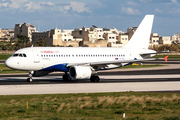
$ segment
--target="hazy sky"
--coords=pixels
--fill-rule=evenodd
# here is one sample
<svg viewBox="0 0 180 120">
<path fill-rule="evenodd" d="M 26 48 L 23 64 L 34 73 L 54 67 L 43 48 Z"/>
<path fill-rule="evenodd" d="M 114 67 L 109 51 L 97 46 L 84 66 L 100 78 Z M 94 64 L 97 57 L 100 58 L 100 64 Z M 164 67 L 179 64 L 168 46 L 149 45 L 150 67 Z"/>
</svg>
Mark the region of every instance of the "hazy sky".
<svg viewBox="0 0 180 120">
<path fill-rule="evenodd" d="M 14 28 L 15 24 L 27 22 L 36 26 L 37 30 L 44 31 L 55 28 L 56 27 L 60 29 L 64 28 L 65 29 L 70 29 L 86 27 L 90 27 L 93 25 L 104 28 L 105 27 L 112 28 L 114 27 L 125 32 L 128 27 L 137 27 L 146 14 L 154 14 L 155 16 L 153 28 L 152 32 L 157 33 L 161 36 L 170 36 L 178 32 L 180 33 L 180 0 L 0 0 L 0 28 Z"/>
</svg>

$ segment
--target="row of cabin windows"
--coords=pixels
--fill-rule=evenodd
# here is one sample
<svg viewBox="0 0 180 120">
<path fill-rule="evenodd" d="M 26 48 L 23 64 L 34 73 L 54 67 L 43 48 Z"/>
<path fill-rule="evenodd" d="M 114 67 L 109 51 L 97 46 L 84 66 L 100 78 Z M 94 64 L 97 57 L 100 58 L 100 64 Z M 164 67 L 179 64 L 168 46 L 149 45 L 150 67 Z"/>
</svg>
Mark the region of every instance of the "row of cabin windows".
<svg viewBox="0 0 180 120">
<path fill-rule="evenodd" d="M 82 55 L 41 55 L 41 57 L 72 57 L 70 56 L 75 57 L 73 56 L 80 57 L 125 57 L 124 53 L 122 56 L 122 54 L 120 55 L 114 55 L 116 54 L 112 55 L 84 55 L 80 54 Z"/>
</svg>

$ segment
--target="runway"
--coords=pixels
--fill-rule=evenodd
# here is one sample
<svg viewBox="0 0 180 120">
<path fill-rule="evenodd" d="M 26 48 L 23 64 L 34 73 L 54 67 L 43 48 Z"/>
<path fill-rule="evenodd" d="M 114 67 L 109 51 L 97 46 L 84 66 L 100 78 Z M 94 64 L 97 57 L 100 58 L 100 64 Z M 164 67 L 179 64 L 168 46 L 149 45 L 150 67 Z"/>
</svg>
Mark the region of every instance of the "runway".
<svg viewBox="0 0 180 120">
<path fill-rule="evenodd" d="M 71 93 L 84 93 L 107 92 L 120 92 L 131 91 L 144 92 L 148 91 L 149 92 L 158 91 L 169 92 L 171 91 L 180 92 L 180 66 L 179 61 L 172 61 L 168 64 L 164 64 L 164 62 L 160 61 L 155 61 L 157 62 L 165 65 L 167 66 L 161 67 L 144 68 L 122 69 L 117 69 L 105 71 L 99 71 L 98 74 L 101 79 L 99 83 L 92 83 L 88 80 L 90 79 L 82 80 L 63 81 L 62 78 L 63 73 L 60 72 L 56 73 L 52 73 L 47 76 L 34 78 L 34 81 L 31 83 L 26 82 L 27 74 L 0 75 L 0 95 L 9 95 L 32 94 L 48 94 Z M 177 64 L 170 64 L 172 62 L 174 62 Z"/>
</svg>

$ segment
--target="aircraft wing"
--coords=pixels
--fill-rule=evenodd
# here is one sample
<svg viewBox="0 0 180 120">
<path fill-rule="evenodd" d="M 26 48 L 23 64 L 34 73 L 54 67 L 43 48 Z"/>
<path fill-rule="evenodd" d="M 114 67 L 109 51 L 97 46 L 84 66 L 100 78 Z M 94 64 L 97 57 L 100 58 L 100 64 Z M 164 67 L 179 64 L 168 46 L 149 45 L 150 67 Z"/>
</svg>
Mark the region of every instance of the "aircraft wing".
<svg viewBox="0 0 180 120">
<path fill-rule="evenodd" d="M 149 61 L 154 60 L 157 58 L 153 58 L 151 59 L 144 59 L 132 60 L 134 59 L 130 60 L 121 60 L 107 61 L 92 62 L 78 63 L 68 63 L 66 67 L 74 66 L 79 65 L 102 65 L 113 64 L 128 63 L 140 62 L 145 61 Z"/>
</svg>

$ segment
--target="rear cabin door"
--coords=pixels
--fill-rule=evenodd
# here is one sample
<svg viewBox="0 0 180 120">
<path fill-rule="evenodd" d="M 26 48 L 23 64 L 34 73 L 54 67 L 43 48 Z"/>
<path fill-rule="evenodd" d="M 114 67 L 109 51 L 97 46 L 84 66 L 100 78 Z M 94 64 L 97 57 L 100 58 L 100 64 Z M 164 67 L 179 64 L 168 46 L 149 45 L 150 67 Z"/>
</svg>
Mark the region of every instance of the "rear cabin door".
<svg viewBox="0 0 180 120">
<path fill-rule="evenodd" d="M 40 62 L 40 58 L 39 54 L 37 50 L 33 50 L 34 59 L 34 63 L 39 63 Z"/>
</svg>

